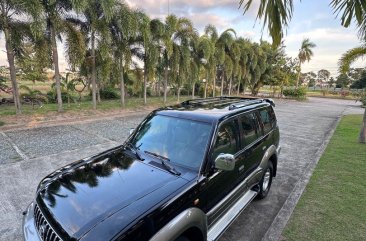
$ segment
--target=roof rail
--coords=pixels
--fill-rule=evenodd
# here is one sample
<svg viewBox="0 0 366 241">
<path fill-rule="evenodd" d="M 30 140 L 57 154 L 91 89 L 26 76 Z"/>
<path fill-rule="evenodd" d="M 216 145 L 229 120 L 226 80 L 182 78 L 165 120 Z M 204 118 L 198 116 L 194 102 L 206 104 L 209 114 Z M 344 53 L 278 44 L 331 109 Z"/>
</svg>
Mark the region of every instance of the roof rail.
<svg viewBox="0 0 366 241">
<path fill-rule="evenodd" d="M 257 99 L 255 100 L 249 100 L 236 103 L 229 106 L 229 110 L 232 110 L 244 107 L 249 105 L 262 103 L 263 101 L 263 99 Z"/>
</svg>

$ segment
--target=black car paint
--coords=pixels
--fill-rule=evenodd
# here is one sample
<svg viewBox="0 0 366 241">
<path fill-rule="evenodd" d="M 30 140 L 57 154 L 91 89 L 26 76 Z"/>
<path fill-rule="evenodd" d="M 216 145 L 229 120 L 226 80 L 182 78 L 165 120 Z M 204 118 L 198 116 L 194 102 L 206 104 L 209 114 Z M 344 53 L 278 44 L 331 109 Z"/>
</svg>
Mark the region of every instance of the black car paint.
<svg viewBox="0 0 366 241">
<path fill-rule="evenodd" d="M 212 124 L 211 141 L 207 147 L 206 154 L 199 173 L 182 167 L 176 167 L 183 175 L 177 176 L 163 170 L 156 165 L 148 164 L 148 156 L 144 156 L 144 161 L 136 160 L 136 157 L 122 146 L 112 149 L 92 158 L 74 163 L 51 174 L 44 179 L 39 186 L 36 200 L 47 219 L 60 235 L 66 240 L 147 240 L 170 220 L 184 210 L 195 205 L 206 213 L 233 188 L 240 180 L 245 178 L 250 171 L 240 172 L 237 165 L 234 171 L 241 177 L 234 182 L 229 182 L 228 177 L 234 173 L 214 170 L 211 154 L 215 140 L 215 135 L 220 124 L 228 120 L 236 119 L 238 115 L 243 113 L 243 110 L 236 110 L 229 113 L 225 110 L 207 115 L 209 109 L 195 108 L 189 108 L 186 114 L 183 104 L 178 106 L 159 109 L 152 112 L 146 119 L 153 115 L 165 115 L 205 122 Z M 145 191 L 133 195 L 127 191 L 121 190 L 116 191 L 118 184 L 122 184 L 121 170 L 135 174 L 140 172 L 147 182 L 139 183 L 129 182 L 130 188 L 125 190 L 132 190 L 145 187 Z M 278 138 L 278 128 L 261 137 L 251 148 L 247 148 L 238 152 L 238 160 L 245 162 L 248 155 L 255 150 L 259 150 L 268 141 Z M 85 217 L 79 216 L 75 218 L 76 212 L 75 207 L 71 207 L 70 197 L 75 197 L 78 205 L 88 207 L 96 203 L 100 203 L 101 212 L 94 212 L 92 216 Z M 92 170 L 97 167 L 103 174 L 103 169 L 112 164 L 106 160 L 111 160 L 115 165 L 110 173 L 105 173 L 100 176 L 96 175 L 95 180 L 84 180 L 76 175 L 82 176 L 88 168 Z M 251 111 L 263 107 L 270 107 L 268 103 L 249 105 L 244 111 Z M 102 181 L 114 182 L 114 188 L 109 188 L 99 186 Z M 80 227 L 74 228 L 72 221 L 76 218 L 82 219 L 86 223 L 79 223 Z M 78 198 L 76 194 L 81 195 L 86 190 L 90 192 L 88 196 L 91 200 Z M 117 193 L 121 199 L 115 199 L 110 202 L 112 193 Z M 259 151 L 256 155 L 257 163 L 263 151 Z M 60 216 L 65 209 L 65 204 L 70 212 Z M 104 195 L 90 194 L 98 190 Z M 143 125 L 144 121 L 137 127 L 137 131 Z M 157 175 L 149 176 L 148 173 L 156 173 Z M 224 186 L 223 190 L 218 191 L 220 186 Z M 53 198 L 55 203 L 51 206 Z M 90 175 L 85 176 L 94 179 Z"/>
</svg>

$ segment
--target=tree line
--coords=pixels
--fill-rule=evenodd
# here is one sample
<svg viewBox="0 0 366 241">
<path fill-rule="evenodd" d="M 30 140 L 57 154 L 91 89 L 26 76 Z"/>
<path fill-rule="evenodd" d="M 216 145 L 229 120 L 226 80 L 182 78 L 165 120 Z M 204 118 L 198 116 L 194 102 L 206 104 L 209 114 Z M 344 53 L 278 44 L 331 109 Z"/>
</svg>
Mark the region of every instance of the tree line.
<svg viewBox="0 0 366 241">
<path fill-rule="evenodd" d="M 182 88 L 189 91 L 194 96 L 198 86 L 205 80 L 204 97 L 220 95 L 238 94 L 248 88 L 254 96 L 264 83 L 282 88 L 290 83 L 298 84 L 302 63 L 309 61 L 313 53 L 310 49 L 316 46 L 307 39 L 303 41 L 298 58 L 294 59 L 286 56 L 283 44 L 276 47 L 265 41 L 256 42 L 237 36 L 235 30 L 230 28 L 220 33 L 214 25 L 206 25 L 203 34 L 199 34 L 190 19 L 169 14 L 164 20 L 152 19 L 143 11 L 130 8 L 125 2 L 114 0 L 5 0 L 0 3 L 0 31 L 4 34 L 15 108 L 17 113 L 21 113 L 21 102 L 16 72 L 16 65 L 20 66 L 26 76 L 33 80 L 41 80 L 45 78 L 43 73 L 45 68 L 52 68 L 54 72 L 54 85 L 59 111 L 63 111 L 62 78 L 60 72 L 58 47 L 62 42 L 69 68 L 73 71 L 90 86 L 93 106 L 96 110 L 100 90 L 108 86 L 119 86 L 121 107 L 125 107 L 126 89 L 126 81 L 131 81 L 131 74 L 135 76 L 133 82 L 142 81 L 144 103 L 147 103 L 148 86 L 156 82 L 159 95 L 161 88 L 165 103 L 170 85 L 174 87 L 179 100 Z"/>
</svg>

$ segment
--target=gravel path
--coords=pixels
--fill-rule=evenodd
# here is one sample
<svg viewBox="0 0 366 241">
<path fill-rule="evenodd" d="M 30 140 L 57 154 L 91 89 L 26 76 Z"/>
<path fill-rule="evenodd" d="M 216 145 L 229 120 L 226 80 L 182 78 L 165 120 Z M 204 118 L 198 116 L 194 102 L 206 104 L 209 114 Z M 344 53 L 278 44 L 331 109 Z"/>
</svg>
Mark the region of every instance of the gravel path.
<svg viewBox="0 0 366 241">
<path fill-rule="evenodd" d="M 22 240 L 21 233 L 21 213 L 34 196 L 35 190 L 40 180 L 46 175 L 54 170 L 71 162 L 100 152 L 113 147 L 123 142 L 128 135 L 129 129 L 138 125 L 145 115 L 139 114 L 135 116 L 120 117 L 75 124 L 45 127 L 4 132 L 0 132 L 0 240 Z M 275 109 L 278 117 L 281 133 L 282 151 L 278 168 L 278 174 L 273 184 L 270 195 L 265 200 L 253 202 L 238 218 L 223 235 L 220 241 L 247 240 L 261 240 L 297 183 L 315 157 L 317 151 L 329 134 L 338 118 L 344 113 L 364 113 L 353 101 L 310 98 L 307 102 L 285 101 L 278 101 Z"/>
</svg>

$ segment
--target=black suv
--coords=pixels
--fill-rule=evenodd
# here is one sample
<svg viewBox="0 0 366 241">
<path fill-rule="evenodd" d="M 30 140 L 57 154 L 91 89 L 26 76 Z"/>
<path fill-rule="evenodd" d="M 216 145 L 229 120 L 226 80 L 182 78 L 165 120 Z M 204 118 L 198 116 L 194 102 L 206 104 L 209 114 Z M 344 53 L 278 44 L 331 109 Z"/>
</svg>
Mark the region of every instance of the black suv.
<svg viewBox="0 0 366 241">
<path fill-rule="evenodd" d="M 273 108 L 274 104 L 271 99 L 254 99 L 230 97 L 188 100 L 178 105 L 159 109 L 150 113 L 133 132 L 124 144 L 95 156 L 78 161 L 59 169 L 42 180 L 38 187 L 35 199 L 24 214 L 23 233 L 25 240 L 59 241 L 64 240 L 104 240 L 165 241 L 172 240 L 185 241 L 216 240 L 241 211 L 255 198 L 264 198 L 268 194 L 272 180 L 276 173 L 278 157 L 280 151 L 278 126 Z"/>
</svg>

